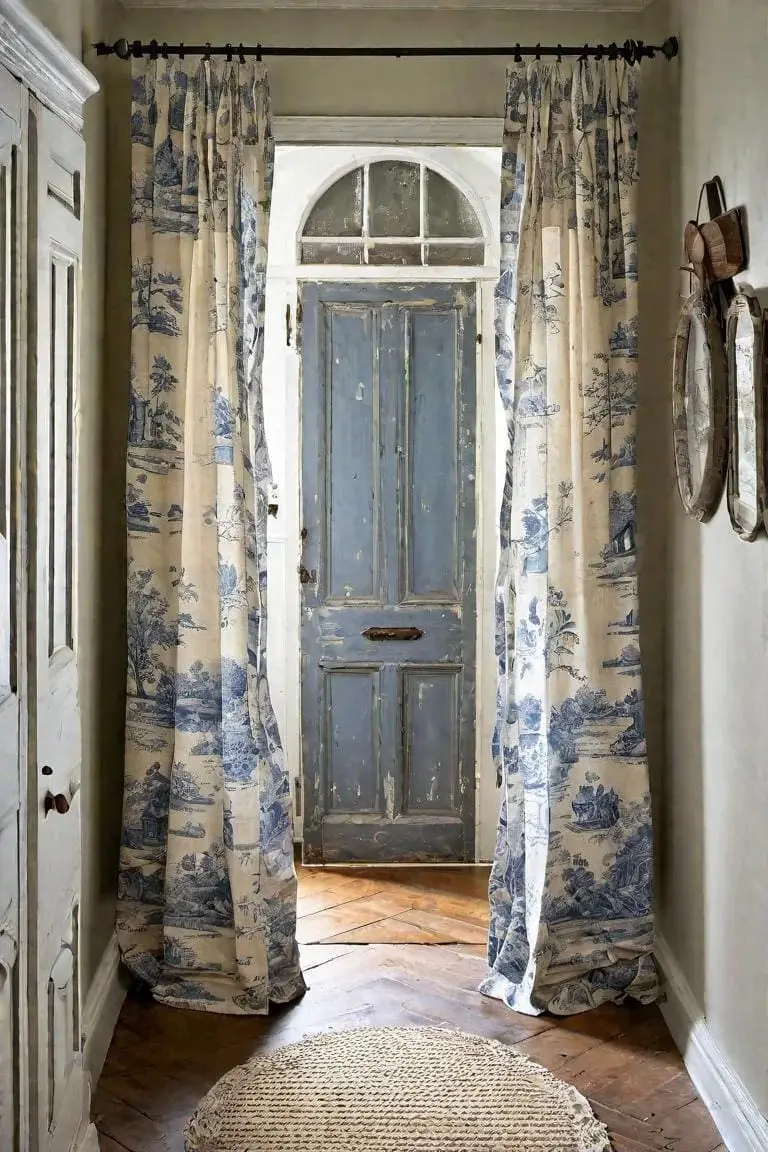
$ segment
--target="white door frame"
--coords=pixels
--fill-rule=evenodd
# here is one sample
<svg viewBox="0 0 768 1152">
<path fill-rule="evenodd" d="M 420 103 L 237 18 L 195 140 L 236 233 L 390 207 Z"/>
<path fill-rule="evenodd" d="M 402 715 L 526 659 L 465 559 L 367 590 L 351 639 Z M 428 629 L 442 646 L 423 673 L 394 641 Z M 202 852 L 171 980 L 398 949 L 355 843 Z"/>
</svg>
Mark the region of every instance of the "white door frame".
<svg viewBox="0 0 768 1152">
<path fill-rule="evenodd" d="M 279 507 L 278 518 L 269 520 L 270 680 L 293 786 L 301 774 L 300 688 L 300 588 L 297 573 L 300 556 L 300 352 L 296 337 L 298 288 L 304 280 L 430 282 L 468 280 L 477 285 L 478 330 L 482 335 L 477 361 L 477 574 L 476 859 L 491 859 L 496 831 L 499 804 L 491 752 L 497 672 L 494 650 L 494 600 L 498 545 L 498 512 L 506 438 L 499 415 L 495 371 L 493 295 L 499 272 L 498 228 L 501 121 L 446 118 L 285 117 L 274 121 L 278 147 L 270 233 L 265 337 L 264 406 Z M 467 195 L 484 227 L 487 257 L 483 268 L 402 268 L 311 266 L 298 264 L 298 237 L 307 214 L 317 197 L 346 171 L 366 161 L 395 157 L 424 163 L 438 170 Z M 296 839 L 301 839 L 301 816 L 296 819 Z"/>
</svg>

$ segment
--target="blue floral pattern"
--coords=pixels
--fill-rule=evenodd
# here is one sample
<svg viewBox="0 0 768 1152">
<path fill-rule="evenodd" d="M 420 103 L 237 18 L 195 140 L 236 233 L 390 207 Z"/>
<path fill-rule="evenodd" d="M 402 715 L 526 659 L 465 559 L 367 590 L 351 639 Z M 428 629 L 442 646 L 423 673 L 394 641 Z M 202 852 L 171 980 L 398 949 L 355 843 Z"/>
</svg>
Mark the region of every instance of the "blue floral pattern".
<svg viewBox="0 0 768 1152">
<path fill-rule="evenodd" d="M 521 1012 L 572 1014 L 612 1000 L 654 1001 L 659 988 L 652 953 L 652 832 L 640 659 L 636 563 L 635 427 L 638 343 L 636 198 L 637 182 L 637 68 L 620 61 L 580 61 L 573 65 L 536 62 L 511 68 L 508 75 L 501 201 L 502 272 L 497 292 L 497 378 L 508 423 L 507 471 L 501 515 L 501 559 L 497 589 L 498 720 L 493 742 L 502 802 L 490 888 L 489 973 L 480 990 Z"/>
<path fill-rule="evenodd" d="M 296 890 L 288 777 L 268 688 L 266 662 L 266 522 L 271 474 L 265 439 L 261 389 L 267 239 L 274 154 L 266 76 L 260 63 L 185 65 L 152 60 L 133 62 L 132 360 L 126 498 L 128 546 L 126 775 L 117 921 L 123 959 L 162 1002 L 216 1012 L 265 1013 L 270 1004 L 291 1001 L 304 990 L 295 936 Z"/>
</svg>

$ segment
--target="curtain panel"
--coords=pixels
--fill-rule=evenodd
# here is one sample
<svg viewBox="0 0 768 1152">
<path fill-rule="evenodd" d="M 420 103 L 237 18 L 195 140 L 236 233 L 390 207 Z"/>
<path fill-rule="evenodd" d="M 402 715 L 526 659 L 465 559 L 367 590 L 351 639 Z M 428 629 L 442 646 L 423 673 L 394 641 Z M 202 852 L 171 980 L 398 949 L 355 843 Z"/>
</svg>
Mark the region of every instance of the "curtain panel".
<svg viewBox="0 0 768 1152">
<path fill-rule="evenodd" d="M 569 1014 L 630 997 L 648 1003 L 657 996 L 651 891 L 652 833 L 641 670 L 636 565 L 635 417 L 638 367 L 637 134 L 638 68 L 621 61 L 582 61 L 573 64 L 536 62 L 510 68 L 507 85 L 501 207 L 502 272 L 497 292 L 497 377 L 510 435 L 501 519 L 501 558 L 497 588 L 498 718 L 493 747 L 503 799 L 490 886 L 489 974 L 480 989 L 521 1012 Z"/>
<path fill-rule="evenodd" d="M 132 147 L 132 353 L 126 499 L 128 544 L 126 760 L 117 924 L 125 964 L 165 1003 L 217 1012 L 265 1013 L 270 1002 L 289 1002 L 304 990 L 295 938 L 296 894 L 289 781 L 268 687 L 266 663 L 266 523 L 270 476 L 261 394 L 267 240 L 274 156 L 267 78 L 260 63 L 207 62 L 191 65 L 159 59 L 133 62 Z"/>
</svg>

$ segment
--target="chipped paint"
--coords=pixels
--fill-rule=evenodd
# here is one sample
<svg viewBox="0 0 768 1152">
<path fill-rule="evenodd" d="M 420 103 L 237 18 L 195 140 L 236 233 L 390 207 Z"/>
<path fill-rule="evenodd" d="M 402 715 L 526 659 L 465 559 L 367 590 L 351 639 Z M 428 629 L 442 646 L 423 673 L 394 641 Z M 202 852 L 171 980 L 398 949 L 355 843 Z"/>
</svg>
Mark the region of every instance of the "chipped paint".
<svg viewBox="0 0 768 1152">
<path fill-rule="evenodd" d="M 363 401 L 365 397 L 365 386 L 363 382 L 360 382 L 357 387 L 355 394 L 355 398 L 359 401 Z"/>
<path fill-rule="evenodd" d="M 387 817 L 394 820 L 395 789 L 395 780 L 392 772 L 385 775 L 383 782 Z"/>
</svg>

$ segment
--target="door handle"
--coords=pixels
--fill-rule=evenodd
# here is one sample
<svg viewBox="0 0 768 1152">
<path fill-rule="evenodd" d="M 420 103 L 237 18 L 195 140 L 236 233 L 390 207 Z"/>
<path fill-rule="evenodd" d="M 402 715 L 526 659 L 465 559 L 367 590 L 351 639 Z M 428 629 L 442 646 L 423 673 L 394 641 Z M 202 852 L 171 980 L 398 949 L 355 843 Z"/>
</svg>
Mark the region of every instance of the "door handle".
<svg viewBox="0 0 768 1152">
<path fill-rule="evenodd" d="M 60 814 L 66 814 L 70 808 L 70 802 L 66 795 L 61 793 L 55 795 L 49 791 L 45 794 L 44 803 L 44 809 L 45 815 L 54 810 Z"/>
<path fill-rule="evenodd" d="M 424 634 L 423 630 L 417 627 L 372 627 L 363 630 L 362 635 L 369 640 L 374 642 L 397 641 L 414 641 L 422 638 Z"/>
</svg>

